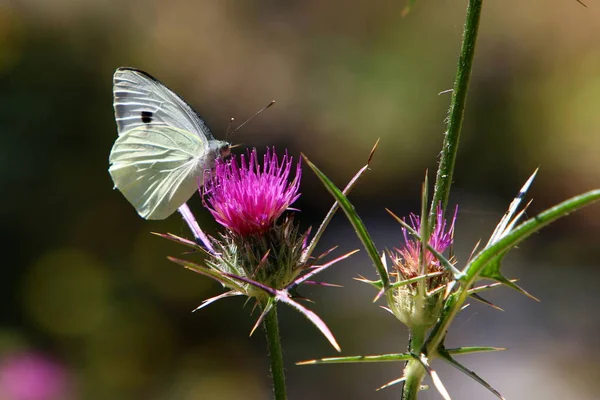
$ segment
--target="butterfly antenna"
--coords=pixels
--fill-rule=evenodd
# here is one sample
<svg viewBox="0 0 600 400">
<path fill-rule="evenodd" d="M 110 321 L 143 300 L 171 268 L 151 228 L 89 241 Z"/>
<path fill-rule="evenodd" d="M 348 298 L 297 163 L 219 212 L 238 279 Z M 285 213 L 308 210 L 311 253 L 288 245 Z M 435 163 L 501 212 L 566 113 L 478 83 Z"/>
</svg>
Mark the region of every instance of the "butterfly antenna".
<svg viewBox="0 0 600 400">
<path fill-rule="evenodd" d="M 228 137 L 229 136 L 229 132 L 235 120 L 235 119 L 233 116 L 230 120 L 230 124 L 229 122 L 226 132 L 225 137 Z"/>
<path fill-rule="evenodd" d="M 270 107 L 275 104 L 275 100 L 272 100 L 270 103 L 258 111 L 253 115 L 241 124 L 231 132 L 231 136 L 232 135 L 245 125 L 247 123 L 257 116 Z"/>
</svg>

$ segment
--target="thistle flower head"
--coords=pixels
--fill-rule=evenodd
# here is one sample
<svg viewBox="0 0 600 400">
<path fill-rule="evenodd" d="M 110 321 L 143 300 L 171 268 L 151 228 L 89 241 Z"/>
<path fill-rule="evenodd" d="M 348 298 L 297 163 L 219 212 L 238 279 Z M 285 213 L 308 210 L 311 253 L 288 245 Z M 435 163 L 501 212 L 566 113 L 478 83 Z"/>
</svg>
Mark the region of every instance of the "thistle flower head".
<svg viewBox="0 0 600 400">
<path fill-rule="evenodd" d="M 292 215 L 280 216 L 298 199 L 301 170 L 300 161 L 295 166 L 294 178 L 290 177 L 294 164 L 292 158 L 286 153 L 279 159 L 274 150 L 268 148 L 261 166 L 255 149 L 245 156 L 227 161 L 217 160 L 215 168 L 204 181 L 203 197 L 205 205 L 216 220 L 226 229 L 215 238 L 206 238 L 190 212 L 181 213 L 198 232 L 194 234 L 204 245 L 169 234 L 161 236 L 203 251 L 207 254 L 203 265 L 171 257 L 171 260 L 193 271 L 211 278 L 222 284 L 228 291 L 218 296 L 205 300 L 197 309 L 202 308 L 220 299 L 235 296 L 244 296 L 255 299 L 257 305 L 262 311 L 252 331 L 260 324 L 267 313 L 278 303 L 287 304 L 307 317 L 325 336 L 339 352 L 339 347 L 332 334 L 324 323 L 316 314 L 297 302 L 297 287 L 306 284 L 326 286 L 337 286 L 312 280 L 315 275 L 354 253 L 350 252 L 326 263 L 322 263 L 329 252 L 314 258 L 307 243 L 310 230 L 302 233 Z M 316 234 L 312 244 L 321 236 Z"/>
<path fill-rule="evenodd" d="M 427 250 L 422 257 L 422 243 L 417 239 L 411 236 L 407 229 L 403 228 L 403 234 L 405 243 L 403 247 L 395 249 L 395 252 L 391 254 L 394 266 L 397 272 L 399 282 L 404 280 L 415 279 L 430 274 L 436 274 L 436 276 L 426 277 L 417 282 L 398 286 L 394 291 L 389 306 L 394 315 L 410 328 L 418 326 L 428 328 L 434 324 L 441 311 L 443 296 L 442 288 L 452 276 L 444 267 L 431 251 Z M 448 228 L 442 210 L 438 206 L 435 226 L 429 237 L 428 243 L 437 253 L 443 253 L 453 242 L 454 229 L 457 209 Z M 421 218 L 412 213 L 409 217 L 409 223 L 414 231 L 421 232 Z"/>
<path fill-rule="evenodd" d="M 257 235 L 262 235 L 269 231 L 276 221 L 286 209 L 300 197 L 298 192 L 301 174 L 301 165 L 299 160 L 297 164 L 294 178 L 290 181 L 290 174 L 293 164 L 293 159 L 287 153 L 279 160 L 274 150 L 267 149 L 262 167 L 259 165 L 256 149 L 253 149 L 248 156 L 241 155 L 239 164 L 235 157 L 228 161 L 218 160 L 211 178 L 206 180 L 204 188 L 204 197 L 206 206 L 217 221 L 230 231 L 240 236 Z"/>
<path fill-rule="evenodd" d="M 414 278 L 419 275 L 421 261 L 425 264 L 425 273 L 432 273 L 445 271 L 443 267 L 434 255 L 430 251 L 426 251 L 425 256 L 423 261 L 420 260 L 422 247 L 421 243 L 410 235 L 405 228 L 402 228 L 405 243 L 404 247 L 396 248 L 393 256 L 394 266 L 401 274 L 404 279 L 409 279 Z M 443 216 L 442 210 L 438 206 L 437 211 L 435 227 L 429 238 L 429 245 L 439 253 L 443 253 L 453 242 L 454 229 L 457 213 L 457 207 L 456 209 L 449 228 L 447 230 L 447 224 Z M 420 216 L 411 213 L 409 216 L 409 223 L 415 231 L 420 232 L 421 224 Z"/>
</svg>

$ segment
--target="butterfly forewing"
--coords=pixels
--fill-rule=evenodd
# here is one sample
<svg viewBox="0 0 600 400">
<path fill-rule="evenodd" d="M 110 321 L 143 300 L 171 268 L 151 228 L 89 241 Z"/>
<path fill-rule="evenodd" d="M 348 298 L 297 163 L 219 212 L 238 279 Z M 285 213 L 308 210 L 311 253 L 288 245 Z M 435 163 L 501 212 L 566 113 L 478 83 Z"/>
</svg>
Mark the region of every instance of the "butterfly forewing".
<svg viewBox="0 0 600 400">
<path fill-rule="evenodd" d="M 130 130 L 142 126 L 148 126 L 165 125 L 185 130 L 208 140 L 214 139 L 209 129 L 196 112 L 179 96 L 173 92 L 155 78 L 145 72 L 130 68 L 118 68 L 115 73 L 113 79 L 113 90 L 115 114 L 119 136 Z"/>
</svg>

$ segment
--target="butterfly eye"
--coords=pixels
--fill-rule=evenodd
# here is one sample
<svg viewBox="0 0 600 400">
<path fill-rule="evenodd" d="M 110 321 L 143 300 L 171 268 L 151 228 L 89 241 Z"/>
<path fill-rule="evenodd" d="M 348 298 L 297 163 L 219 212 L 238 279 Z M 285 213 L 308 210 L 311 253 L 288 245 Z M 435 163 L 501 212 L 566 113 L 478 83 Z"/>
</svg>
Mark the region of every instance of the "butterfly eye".
<svg viewBox="0 0 600 400">
<path fill-rule="evenodd" d="M 148 124 L 152 122 L 153 117 L 153 113 L 149 111 L 142 111 L 141 114 L 141 118 L 143 123 Z"/>
<path fill-rule="evenodd" d="M 226 158 L 230 156 L 231 154 L 230 146 L 228 144 L 223 146 L 220 149 L 220 154 L 222 158 Z"/>
</svg>

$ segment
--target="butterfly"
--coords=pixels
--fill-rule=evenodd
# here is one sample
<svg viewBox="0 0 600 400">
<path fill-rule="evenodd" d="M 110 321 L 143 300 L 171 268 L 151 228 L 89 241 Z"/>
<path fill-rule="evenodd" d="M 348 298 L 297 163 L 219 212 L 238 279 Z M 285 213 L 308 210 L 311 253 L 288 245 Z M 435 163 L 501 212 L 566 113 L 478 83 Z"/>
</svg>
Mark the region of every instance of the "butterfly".
<svg viewBox="0 0 600 400">
<path fill-rule="evenodd" d="M 113 81 L 114 109 L 118 132 L 118 136 L 111 150 L 109 158 L 109 169 L 114 185 L 135 208 L 140 216 L 146 219 L 156 220 L 165 219 L 183 205 L 204 182 L 204 172 L 211 169 L 217 159 L 227 157 L 230 153 L 230 144 L 224 141 L 216 140 L 198 113 L 180 97 L 155 78 L 145 72 L 131 68 L 118 68 L 114 74 Z"/>
</svg>

